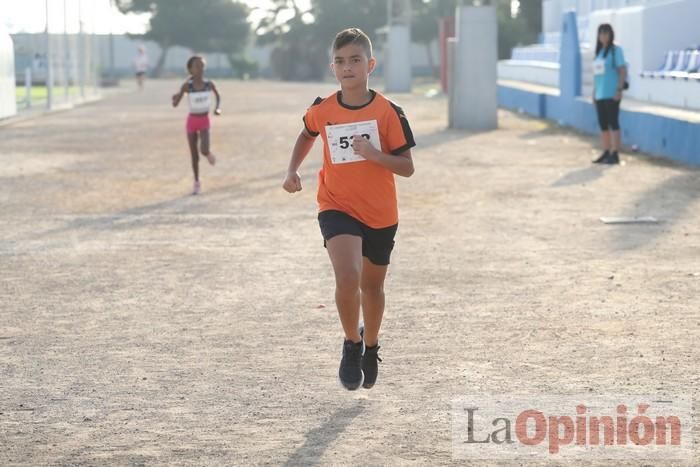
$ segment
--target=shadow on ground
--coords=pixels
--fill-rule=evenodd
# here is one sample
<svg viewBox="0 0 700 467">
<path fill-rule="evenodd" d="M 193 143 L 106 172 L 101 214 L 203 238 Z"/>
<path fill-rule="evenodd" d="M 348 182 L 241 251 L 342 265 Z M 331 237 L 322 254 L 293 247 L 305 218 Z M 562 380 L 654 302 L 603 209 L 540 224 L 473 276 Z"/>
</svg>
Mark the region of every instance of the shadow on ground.
<svg viewBox="0 0 700 467">
<path fill-rule="evenodd" d="M 670 230 L 670 226 L 683 220 L 689 207 L 700 198 L 700 172 L 685 172 L 672 177 L 664 181 L 642 194 L 621 213 L 610 213 L 605 215 L 626 217 L 653 216 L 663 222 L 659 224 L 632 224 L 611 226 L 610 240 L 611 248 L 616 251 L 634 250 L 647 245 Z"/>
<path fill-rule="evenodd" d="M 302 465 L 318 465 L 321 457 L 328 448 L 346 429 L 353 421 L 357 417 L 364 411 L 364 407 L 360 404 L 349 407 L 341 408 L 337 410 L 321 425 L 307 432 L 305 436 L 305 442 L 292 454 L 284 465 L 287 467 Z"/>
</svg>

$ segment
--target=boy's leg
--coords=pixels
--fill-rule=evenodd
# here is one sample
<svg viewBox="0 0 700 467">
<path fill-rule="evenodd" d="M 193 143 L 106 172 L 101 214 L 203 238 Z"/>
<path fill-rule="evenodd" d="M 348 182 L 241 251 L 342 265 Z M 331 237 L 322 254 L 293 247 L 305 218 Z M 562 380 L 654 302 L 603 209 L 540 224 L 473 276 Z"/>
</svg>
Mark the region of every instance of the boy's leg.
<svg viewBox="0 0 700 467">
<path fill-rule="evenodd" d="M 375 265 L 364 256 L 362 265 L 361 282 L 362 308 L 364 323 L 364 341 L 366 346 L 373 347 L 378 344 L 378 337 L 383 315 L 385 304 L 384 284 L 386 275 L 388 269 L 388 265 Z"/>
<path fill-rule="evenodd" d="M 208 129 L 200 130 L 201 142 L 201 147 L 200 145 L 201 154 L 205 156 L 211 165 L 215 165 L 215 156 L 211 153 L 210 148 L 210 132 Z"/>
<path fill-rule="evenodd" d="M 195 182 L 199 181 L 199 154 L 197 145 L 198 139 L 197 132 L 187 133 L 188 142 L 191 154 L 191 159 Z"/>
<path fill-rule="evenodd" d="M 363 264 L 361 278 L 361 287 L 364 322 L 364 329 L 363 336 L 365 348 L 362 360 L 362 368 L 364 376 L 363 388 L 369 389 L 373 387 L 377 380 L 378 372 L 378 363 L 381 359 L 378 354 L 379 349 L 378 340 L 385 304 L 384 284 L 392 250 L 394 246 L 394 238 L 397 231 L 398 224 L 390 227 L 379 229 L 372 229 L 365 226 L 363 230 L 365 235 L 363 245 Z"/>
<path fill-rule="evenodd" d="M 361 342 L 361 338 L 358 330 L 360 306 L 361 302 L 360 281 L 362 269 L 362 238 L 354 235 L 341 234 L 328 239 L 326 246 L 335 273 L 336 285 L 335 297 L 339 315 L 346 339 L 356 343 Z"/>
</svg>

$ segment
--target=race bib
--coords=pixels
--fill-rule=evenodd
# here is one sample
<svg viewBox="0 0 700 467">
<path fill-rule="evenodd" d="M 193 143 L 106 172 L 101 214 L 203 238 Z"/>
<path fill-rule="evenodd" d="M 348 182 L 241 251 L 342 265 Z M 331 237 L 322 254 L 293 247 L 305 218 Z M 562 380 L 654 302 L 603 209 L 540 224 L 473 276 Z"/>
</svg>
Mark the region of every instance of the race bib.
<svg viewBox="0 0 700 467">
<path fill-rule="evenodd" d="M 199 91 L 195 92 L 189 92 L 189 104 L 191 112 L 200 113 L 209 112 L 211 104 L 211 91 Z"/>
<path fill-rule="evenodd" d="M 376 120 L 366 121 L 347 124 L 333 125 L 327 125 L 325 128 L 332 164 L 339 164 L 366 161 L 363 157 L 354 153 L 352 146 L 352 140 L 355 135 L 360 135 L 370 141 L 373 146 L 378 149 L 381 147 L 378 129 L 378 125 Z"/>
<path fill-rule="evenodd" d="M 594 75 L 601 75 L 605 74 L 605 60 L 603 59 L 595 59 L 593 63 L 593 71 Z"/>
</svg>

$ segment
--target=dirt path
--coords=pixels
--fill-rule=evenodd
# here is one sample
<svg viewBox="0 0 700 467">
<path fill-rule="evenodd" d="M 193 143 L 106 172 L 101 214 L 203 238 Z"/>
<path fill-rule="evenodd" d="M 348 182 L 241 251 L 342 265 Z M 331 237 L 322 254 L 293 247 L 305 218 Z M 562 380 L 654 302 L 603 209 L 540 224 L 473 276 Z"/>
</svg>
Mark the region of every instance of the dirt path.
<svg viewBox="0 0 700 467">
<path fill-rule="evenodd" d="M 333 279 L 315 219 L 315 175 L 321 158 L 319 143 L 302 170 L 306 190 L 292 198 L 279 188 L 302 113 L 318 94 L 330 93 L 329 85 L 221 82 L 225 114 L 214 121 L 213 146 L 220 159 L 216 167 L 203 166 L 203 195 L 192 198 L 183 110 L 168 107 L 176 82 L 150 82 L 147 92 L 117 96 L 95 104 L 0 128 L 0 464 L 318 464 L 435 465 L 451 463 L 450 400 L 463 394 L 648 394 L 700 396 L 700 232 L 700 171 L 631 158 L 624 167 L 591 168 L 592 140 L 508 113 L 501 113 L 501 130 L 477 135 L 445 130 L 446 100 L 398 95 L 412 122 L 417 141 L 415 177 L 399 183 L 402 219 L 387 287 L 388 299 L 379 382 L 371 391 L 345 393 L 335 379 L 342 336 L 333 305 Z M 607 226 L 597 219 L 605 216 L 654 215 L 666 220 L 660 225 Z"/>
</svg>

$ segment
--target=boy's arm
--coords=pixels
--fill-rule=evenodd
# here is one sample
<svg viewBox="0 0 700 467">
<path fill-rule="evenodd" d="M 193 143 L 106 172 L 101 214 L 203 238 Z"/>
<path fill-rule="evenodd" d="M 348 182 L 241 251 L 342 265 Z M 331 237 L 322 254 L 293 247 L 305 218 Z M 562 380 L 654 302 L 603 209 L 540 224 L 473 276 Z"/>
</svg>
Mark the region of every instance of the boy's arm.
<svg viewBox="0 0 700 467">
<path fill-rule="evenodd" d="M 187 83 L 183 83 L 181 87 L 180 91 L 172 96 L 172 103 L 173 107 L 177 107 L 179 104 L 183 96 L 187 91 Z"/>
<path fill-rule="evenodd" d="M 295 144 L 285 180 L 282 187 L 289 193 L 294 193 L 302 190 L 301 180 L 298 171 L 303 161 L 310 151 L 315 141 L 315 137 L 310 134 L 305 128 L 300 133 Z"/>
<path fill-rule="evenodd" d="M 397 155 L 386 154 L 376 148 L 367 140 L 359 135 L 354 136 L 352 145 L 355 153 L 370 161 L 374 162 L 388 169 L 395 174 L 404 177 L 410 177 L 414 172 L 414 167 L 410 148 L 407 150 Z"/>
<path fill-rule="evenodd" d="M 220 95 L 213 81 L 210 81 L 210 85 L 212 89 L 212 91 L 215 95 L 216 99 L 216 106 L 214 111 L 215 115 L 219 115 L 221 114 L 220 103 L 221 100 Z"/>
</svg>

